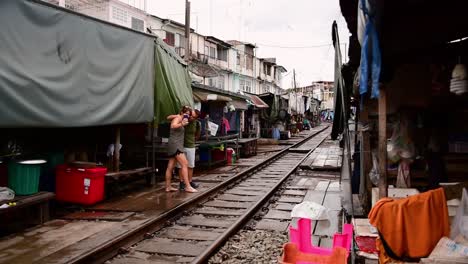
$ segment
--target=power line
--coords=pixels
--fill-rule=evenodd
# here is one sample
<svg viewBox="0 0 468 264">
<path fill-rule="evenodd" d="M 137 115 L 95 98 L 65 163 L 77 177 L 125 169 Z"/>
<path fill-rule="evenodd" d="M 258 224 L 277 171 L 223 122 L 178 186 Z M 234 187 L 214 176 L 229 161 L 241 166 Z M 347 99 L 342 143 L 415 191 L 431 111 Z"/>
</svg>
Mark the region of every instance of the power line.
<svg viewBox="0 0 468 264">
<path fill-rule="evenodd" d="M 333 45 L 332 43 L 315 45 L 307 46 L 286 46 L 274 45 L 268 44 L 256 43 L 257 45 L 267 47 L 277 48 L 292 49 L 307 49 L 316 48 L 329 47 Z M 341 43 L 340 46 L 343 45 L 347 45 L 347 43 Z"/>
<path fill-rule="evenodd" d="M 259 43 L 255 43 L 261 46 L 276 48 L 280 48 L 295 49 L 304 49 L 315 48 L 326 47 L 333 44 L 328 43 L 330 44 L 310 45 L 312 46 L 285 46 L 269 44 Z"/>
</svg>

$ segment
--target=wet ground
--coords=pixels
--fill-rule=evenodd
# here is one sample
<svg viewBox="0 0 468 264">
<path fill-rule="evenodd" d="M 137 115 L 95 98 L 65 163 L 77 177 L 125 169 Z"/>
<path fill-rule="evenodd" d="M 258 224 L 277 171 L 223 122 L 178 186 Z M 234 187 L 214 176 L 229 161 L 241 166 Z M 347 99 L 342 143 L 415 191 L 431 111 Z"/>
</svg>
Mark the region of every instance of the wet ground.
<svg viewBox="0 0 468 264">
<path fill-rule="evenodd" d="M 86 209 L 85 213 L 69 215 L 48 222 L 42 225 L 23 232 L 0 239 L 0 263 L 68 263 L 76 257 L 90 250 L 99 246 L 105 242 L 120 236 L 140 226 L 151 219 L 157 218 L 163 213 L 179 204 L 198 195 L 183 192 L 165 193 L 163 187 L 163 183 L 159 182 L 155 187 L 143 188 L 98 204 Z M 194 179 L 201 183 L 199 190 L 203 192 L 241 171 L 260 162 L 273 153 L 282 149 L 287 145 L 298 142 L 307 136 L 312 131 L 304 131 L 296 137 L 289 140 L 282 145 L 258 145 L 258 156 L 245 159 L 241 159 L 238 163 L 196 173 Z M 118 212 L 131 212 L 131 214 L 118 214 Z M 173 186 L 178 187 L 175 180 Z M 81 218 L 86 220 L 72 220 Z M 100 218 L 106 220 L 94 220 Z M 101 212 L 108 212 L 106 215 Z"/>
</svg>

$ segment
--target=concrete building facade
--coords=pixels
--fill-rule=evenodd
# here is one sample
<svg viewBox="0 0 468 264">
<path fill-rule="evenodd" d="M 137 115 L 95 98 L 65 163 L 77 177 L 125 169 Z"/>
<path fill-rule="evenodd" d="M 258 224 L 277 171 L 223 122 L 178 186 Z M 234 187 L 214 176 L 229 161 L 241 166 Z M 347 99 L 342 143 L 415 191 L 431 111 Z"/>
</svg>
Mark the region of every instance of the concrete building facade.
<svg viewBox="0 0 468 264">
<path fill-rule="evenodd" d="M 257 58 L 256 53 L 257 47 L 253 44 L 234 40 L 224 41 L 213 36 L 205 36 L 191 29 L 189 51 L 186 51 L 185 25 L 176 21 L 162 18 L 146 13 L 146 0 L 51 0 L 44 1 L 61 6 L 86 15 L 135 30 L 155 35 L 163 40 L 170 46 L 183 58 L 189 55 L 189 66 L 193 81 L 235 93 L 249 93 L 256 94 L 267 93 L 282 94 L 282 75 L 286 72 L 285 68 L 277 64 L 275 58 Z"/>
</svg>

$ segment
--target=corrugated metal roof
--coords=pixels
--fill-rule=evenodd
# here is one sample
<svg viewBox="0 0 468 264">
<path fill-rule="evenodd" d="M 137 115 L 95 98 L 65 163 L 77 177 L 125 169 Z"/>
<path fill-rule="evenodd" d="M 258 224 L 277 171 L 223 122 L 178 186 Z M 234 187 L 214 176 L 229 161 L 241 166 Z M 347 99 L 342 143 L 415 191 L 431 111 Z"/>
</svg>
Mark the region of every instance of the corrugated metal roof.
<svg viewBox="0 0 468 264">
<path fill-rule="evenodd" d="M 269 108 L 269 105 L 267 104 L 261 99 L 257 96 L 252 94 L 246 94 L 251 100 L 253 103 L 255 107 L 260 108 Z"/>
<path fill-rule="evenodd" d="M 232 100 L 231 98 L 221 95 L 212 93 L 208 93 L 197 91 L 193 91 L 193 96 L 195 101 L 204 102 L 212 101 L 225 102 L 231 102 Z"/>
<path fill-rule="evenodd" d="M 232 104 L 236 109 L 237 110 L 247 110 L 248 108 L 247 102 L 244 100 L 233 100 L 233 101 L 229 103 Z"/>
</svg>

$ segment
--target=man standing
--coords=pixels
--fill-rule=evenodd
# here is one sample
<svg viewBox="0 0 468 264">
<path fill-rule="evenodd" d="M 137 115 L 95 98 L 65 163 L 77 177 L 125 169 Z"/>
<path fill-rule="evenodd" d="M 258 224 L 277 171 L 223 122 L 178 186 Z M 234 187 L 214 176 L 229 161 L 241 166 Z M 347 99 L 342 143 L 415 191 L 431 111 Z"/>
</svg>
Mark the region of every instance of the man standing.
<svg viewBox="0 0 468 264">
<path fill-rule="evenodd" d="M 201 130 L 201 126 L 198 118 L 200 114 L 199 110 L 192 111 L 192 115 L 189 120 L 189 124 L 185 127 L 184 144 L 184 148 L 188 162 L 188 177 L 190 184 L 192 188 L 198 188 L 198 184 L 197 184 L 192 181 L 193 173 L 195 165 L 195 157 L 196 151 L 195 144 L 196 140 L 200 137 Z M 185 184 L 181 179 L 180 184 L 180 190 L 185 190 Z M 177 164 L 177 168 L 179 168 L 179 164 Z"/>
</svg>

